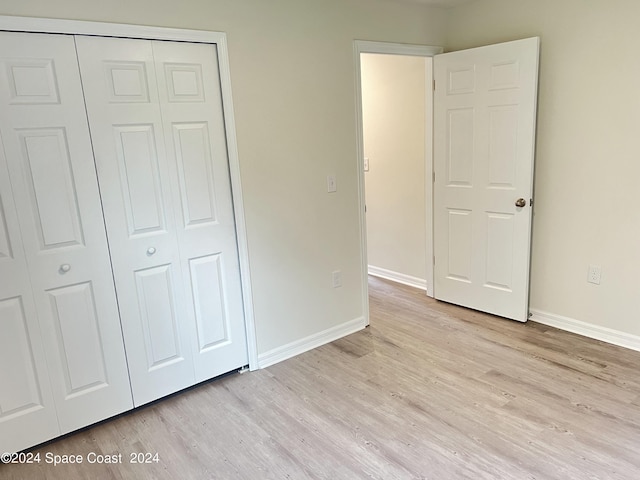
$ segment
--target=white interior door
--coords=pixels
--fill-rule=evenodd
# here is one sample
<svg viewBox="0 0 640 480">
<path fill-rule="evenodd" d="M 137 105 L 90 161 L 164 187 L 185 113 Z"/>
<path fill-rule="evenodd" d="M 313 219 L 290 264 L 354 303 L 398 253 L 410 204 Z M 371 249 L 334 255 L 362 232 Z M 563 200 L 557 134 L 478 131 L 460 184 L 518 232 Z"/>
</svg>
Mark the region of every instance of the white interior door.
<svg viewBox="0 0 640 480">
<path fill-rule="evenodd" d="M 215 47 L 210 45 L 89 37 L 76 37 L 90 124 L 104 201 L 105 214 L 121 311 L 135 403 L 139 405 L 246 364 L 247 356 L 238 262 Z"/>
<path fill-rule="evenodd" d="M 519 321 L 526 321 L 528 316 L 529 277 L 534 152 L 539 46 L 538 37 L 439 55 L 434 58 L 436 86 L 434 105 L 434 251 L 435 255 L 434 282 L 435 298 Z"/>
<path fill-rule="evenodd" d="M 39 326 L 15 207 L 2 141 L 0 136 L 0 386 L 0 452 L 16 452 L 59 435 L 59 428 Z"/>
<path fill-rule="evenodd" d="M 229 170 L 217 51 L 215 45 L 153 41 L 152 45 L 155 63 L 167 156 L 169 161 L 173 204 L 181 207 L 176 210 L 176 226 L 187 311 L 187 321 L 195 326 L 195 335 L 191 338 L 196 380 L 199 382 L 246 365 L 248 360 L 239 263 Z"/>
<path fill-rule="evenodd" d="M 89 121 L 97 166 L 119 303 L 135 406 L 140 405 L 193 385 L 195 378 L 189 340 L 192 336 L 191 325 L 181 320 L 186 314 L 182 272 L 176 234 L 174 207 L 170 186 L 170 172 L 163 137 L 163 129 L 151 41 L 78 36 L 76 40 Z"/>
<path fill-rule="evenodd" d="M 65 433 L 130 409 L 132 402 L 123 343 L 101 207 L 73 38 L 62 35 L 0 33 L 0 129 L 29 273 L 61 431 Z"/>
</svg>

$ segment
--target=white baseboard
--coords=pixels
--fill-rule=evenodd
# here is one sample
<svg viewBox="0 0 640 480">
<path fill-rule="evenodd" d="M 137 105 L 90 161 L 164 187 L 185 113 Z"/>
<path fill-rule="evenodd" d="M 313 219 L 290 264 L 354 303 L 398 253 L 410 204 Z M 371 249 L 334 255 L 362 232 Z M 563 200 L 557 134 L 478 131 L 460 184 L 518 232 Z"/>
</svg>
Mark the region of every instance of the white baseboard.
<svg viewBox="0 0 640 480">
<path fill-rule="evenodd" d="M 369 265 L 368 270 L 369 275 L 375 276 L 406 285 L 427 291 L 427 285 L 426 280 L 408 275 Z"/>
<path fill-rule="evenodd" d="M 258 362 L 259 368 L 264 368 L 277 363 L 336 340 L 345 336 L 356 332 L 365 328 L 367 324 L 363 316 L 339 325 L 271 350 L 258 355 Z"/>
<path fill-rule="evenodd" d="M 600 326 L 534 309 L 529 310 L 532 315 L 529 320 L 563 330 L 582 335 L 587 337 L 634 350 L 640 351 L 640 336 L 635 335 Z"/>
</svg>

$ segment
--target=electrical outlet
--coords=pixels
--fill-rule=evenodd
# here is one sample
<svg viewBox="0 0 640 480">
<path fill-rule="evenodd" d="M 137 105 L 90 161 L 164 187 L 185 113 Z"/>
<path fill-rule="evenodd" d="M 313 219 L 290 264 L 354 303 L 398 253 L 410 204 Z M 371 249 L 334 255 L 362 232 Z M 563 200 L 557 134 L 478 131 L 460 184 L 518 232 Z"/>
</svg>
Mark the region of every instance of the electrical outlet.
<svg viewBox="0 0 640 480">
<path fill-rule="evenodd" d="M 342 286 L 342 282 L 341 271 L 337 270 L 332 272 L 332 284 L 333 288 L 337 288 Z"/>
<path fill-rule="evenodd" d="M 601 267 L 597 265 L 590 265 L 589 264 L 587 281 L 590 283 L 599 285 L 601 280 Z"/>
</svg>

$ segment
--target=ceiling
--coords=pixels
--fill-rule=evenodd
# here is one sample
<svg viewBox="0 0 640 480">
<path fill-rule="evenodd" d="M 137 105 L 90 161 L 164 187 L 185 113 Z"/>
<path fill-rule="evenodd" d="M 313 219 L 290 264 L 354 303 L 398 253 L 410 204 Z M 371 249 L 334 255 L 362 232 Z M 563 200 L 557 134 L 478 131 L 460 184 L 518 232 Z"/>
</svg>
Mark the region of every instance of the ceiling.
<svg viewBox="0 0 640 480">
<path fill-rule="evenodd" d="M 404 3 L 420 3 L 418 4 L 449 8 L 479 0 L 392 0 L 392 1 Z"/>
</svg>

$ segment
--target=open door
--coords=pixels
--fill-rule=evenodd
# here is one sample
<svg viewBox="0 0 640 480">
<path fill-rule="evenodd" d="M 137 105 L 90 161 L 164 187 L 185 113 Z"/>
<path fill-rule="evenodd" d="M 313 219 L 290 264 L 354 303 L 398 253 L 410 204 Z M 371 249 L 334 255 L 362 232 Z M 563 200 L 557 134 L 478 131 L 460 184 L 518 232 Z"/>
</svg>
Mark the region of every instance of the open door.
<svg viewBox="0 0 640 480">
<path fill-rule="evenodd" d="M 539 47 L 539 37 L 434 56 L 434 73 L 436 84 L 434 99 L 434 255 L 434 292 L 437 299 L 520 321 L 528 319 L 529 277 L 532 215 L 533 179 Z"/>
</svg>

